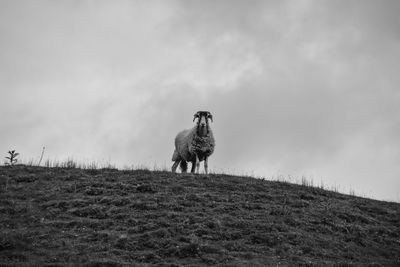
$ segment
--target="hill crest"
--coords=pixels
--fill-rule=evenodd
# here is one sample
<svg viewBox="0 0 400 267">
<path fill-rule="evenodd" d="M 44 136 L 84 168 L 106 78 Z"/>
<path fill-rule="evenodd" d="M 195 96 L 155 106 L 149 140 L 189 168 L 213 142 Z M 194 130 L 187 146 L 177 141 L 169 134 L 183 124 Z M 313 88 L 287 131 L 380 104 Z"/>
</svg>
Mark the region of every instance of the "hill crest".
<svg viewBox="0 0 400 267">
<path fill-rule="evenodd" d="M 162 171 L 101 169 L 51 168 L 24 166 L 0 167 L 0 265 L 105 266 L 206 266 L 210 265 L 227 266 L 301 266 L 366 265 L 387 266 L 400 265 L 400 204 L 346 195 L 317 188 L 252 178 L 220 174 L 205 175 L 174 174 Z"/>
</svg>

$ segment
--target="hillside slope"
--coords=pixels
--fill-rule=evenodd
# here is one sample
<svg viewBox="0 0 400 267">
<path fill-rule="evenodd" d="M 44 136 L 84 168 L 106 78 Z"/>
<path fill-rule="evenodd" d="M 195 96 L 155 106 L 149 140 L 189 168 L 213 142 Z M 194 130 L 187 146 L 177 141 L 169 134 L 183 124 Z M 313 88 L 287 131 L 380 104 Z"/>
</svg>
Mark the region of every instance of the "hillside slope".
<svg viewBox="0 0 400 267">
<path fill-rule="evenodd" d="M 298 185 L 225 175 L 195 176 L 142 170 L 130 171 L 120 171 L 111 169 L 91 170 L 15 166 L 0 168 L 0 266 L 8 266 L 207 266 L 211 265 L 228 266 L 400 266 L 400 204 L 366 199 Z"/>
</svg>

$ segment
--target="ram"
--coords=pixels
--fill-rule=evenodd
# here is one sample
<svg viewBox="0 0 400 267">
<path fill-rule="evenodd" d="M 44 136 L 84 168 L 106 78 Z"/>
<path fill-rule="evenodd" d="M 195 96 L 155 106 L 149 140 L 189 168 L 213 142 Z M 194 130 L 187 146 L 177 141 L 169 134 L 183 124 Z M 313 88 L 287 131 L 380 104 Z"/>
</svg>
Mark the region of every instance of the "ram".
<svg viewBox="0 0 400 267">
<path fill-rule="evenodd" d="M 215 146 L 215 140 L 210 125 L 210 121 L 213 122 L 213 117 L 211 113 L 207 111 L 198 111 L 194 116 L 193 122 L 197 119 L 196 125 L 191 129 L 184 130 L 178 133 L 175 139 L 175 149 L 171 160 L 175 162 L 172 167 L 172 172 L 176 172 L 177 167 L 179 164 L 182 172 L 183 173 L 187 172 L 187 162 L 191 162 L 192 166 L 191 173 L 195 173 L 195 167 L 196 169 L 196 173 L 199 173 L 200 162 L 204 160 L 204 165 L 205 173 L 208 174 L 208 157 L 213 154 Z"/>
</svg>

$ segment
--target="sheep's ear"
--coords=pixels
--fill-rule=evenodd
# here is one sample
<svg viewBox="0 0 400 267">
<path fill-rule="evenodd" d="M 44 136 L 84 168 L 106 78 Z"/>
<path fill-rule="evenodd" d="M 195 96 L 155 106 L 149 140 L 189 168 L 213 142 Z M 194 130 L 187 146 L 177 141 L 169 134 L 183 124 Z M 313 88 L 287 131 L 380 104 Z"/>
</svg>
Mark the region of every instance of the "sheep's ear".
<svg viewBox="0 0 400 267">
<path fill-rule="evenodd" d="M 193 123 L 195 120 L 195 119 L 199 117 L 198 113 L 196 113 L 195 115 L 194 113 Z"/>
<path fill-rule="evenodd" d="M 209 112 L 208 116 L 209 120 L 210 118 L 213 123 L 213 117 Z"/>
</svg>

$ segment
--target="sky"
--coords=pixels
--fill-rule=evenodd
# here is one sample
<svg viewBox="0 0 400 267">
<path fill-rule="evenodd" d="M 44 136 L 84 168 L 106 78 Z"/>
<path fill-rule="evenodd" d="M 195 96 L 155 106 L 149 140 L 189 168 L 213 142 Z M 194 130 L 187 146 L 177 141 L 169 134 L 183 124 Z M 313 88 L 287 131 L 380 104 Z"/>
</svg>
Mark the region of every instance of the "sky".
<svg viewBox="0 0 400 267">
<path fill-rule="evenodd" d="M 21 160 L 38 162 L 43 146 L 47 148 L 43 158 L 60 161 L 69 157 L 82 162 L 112 163 L 121 168 L 141 165 L 170 169 L 175 135 L 181 130 L 193 127 L 193 114 L 199 110 L 209 110 L 215 119 L 211 125 L 216 139 L 216 150 L 209 160 L 210 171 L 252 175 L 274 180 L 280 177 L 295 181 L 304 176 L 315 183 L 334 187 L 344 192 L 353 191 L 360 196 L 400 202 L 400 15 L 400 1 L 392 0 L 379 1 L 365 0 L 336 1 L 320 0 L 264 1 L 225 0 L 209 1 L 191 0 L 127 1 L 83 0 L 45 1 L 1 0 L 0 6 L 0 154 L 16 148 Z"/>
</svg>

